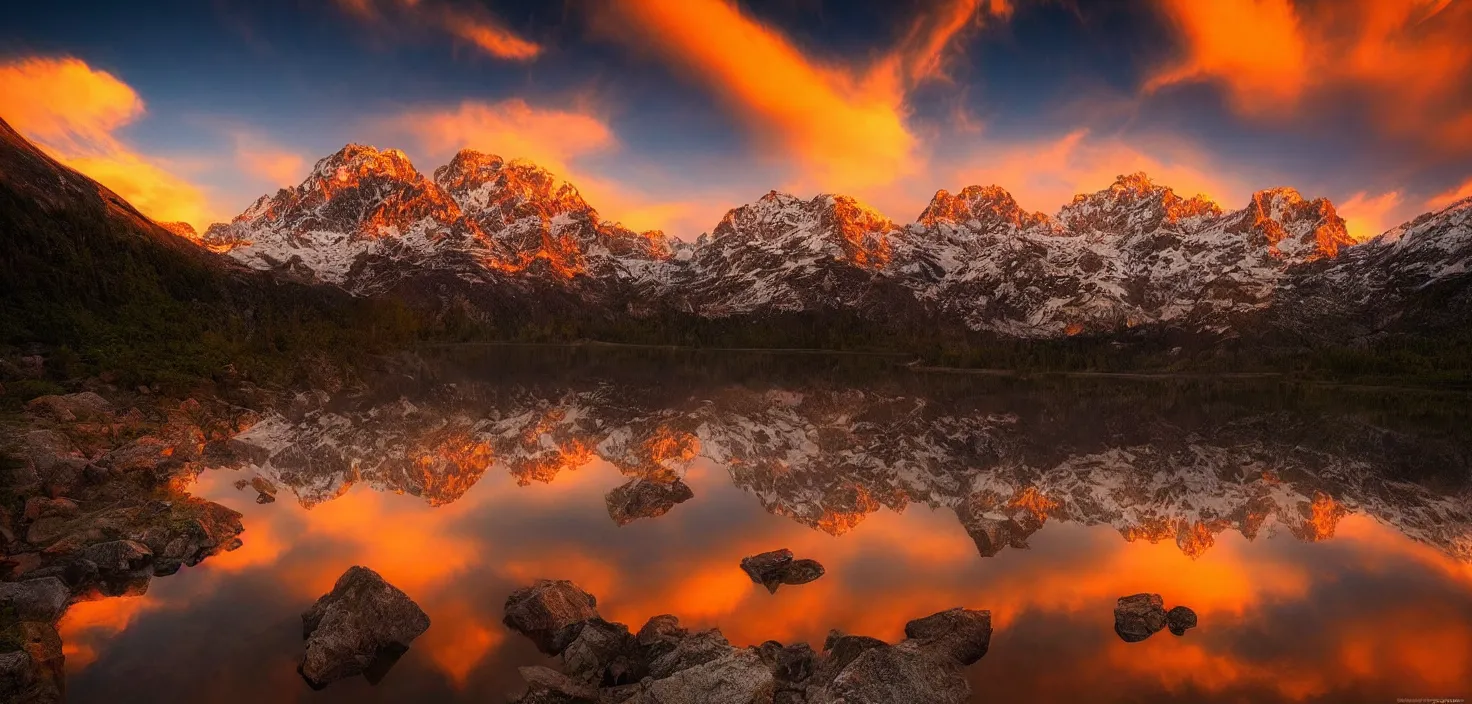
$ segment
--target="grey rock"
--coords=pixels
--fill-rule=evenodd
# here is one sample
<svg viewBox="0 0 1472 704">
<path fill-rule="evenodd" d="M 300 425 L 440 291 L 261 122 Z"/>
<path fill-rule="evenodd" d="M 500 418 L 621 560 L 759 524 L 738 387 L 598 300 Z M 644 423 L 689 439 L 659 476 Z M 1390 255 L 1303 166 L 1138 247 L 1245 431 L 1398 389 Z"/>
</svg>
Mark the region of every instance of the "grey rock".
<svg viewBox="0 0 1472 704">
<path fill-rule="evenodd" d="M 26 457 L 38 478 L 45 485 L 66 488 L 73 486 L 80 480 L 82 471 L 89 461 L 79 452 L 67 437 L 55 431 L 47 430 L 35 430 L 26 434 L 23 439 Z"/>
<path fill-rule="evenodd" d="M 547 667 L 533 666 L 517 668 L 528 687 L 527 693 L 514 701 L 524 704 L 599 704 L 599 692 L 596 687 L 580 682 Z"/>
<path fill-rule="evenodd" d="M 430 627 L 429 618 L 407 595 L 385 581 L 373 570 L 355 565 L 339 577 L 331 592 L 320 598 L 302 617 L 307 649 L 298 671 L 316 688 L 341 678 L 367 672 L 378 662 L 394 658 L 408 648 L 411 642 Z"/>
<path fill-rule="evenodd" d="M 735 649 L 717 628 L 691 634 L 677 643 L 674 649 L 651 662 L 648 673 L 651 678 L 658 679 L 668 677 L 678 672 L 727 656 Z"/>
<path fill-rule="evenodd" d="M 140 571 L 149 567 L 153 559 L 153 552 L 146 546 L 131 540 L 120 540 L 95 544 L 88 547 L 78 553 L 81 558 L 95 564 L 101 573 L 127 573 Z"/>
<path fill-rule="evenodd" d="M 676 672 L 667 677 L 645 682 L 642 691 L 626 701 L 638 704 L 767 704 L 773 700 L 776 684 L 771 671 L 755 651 L 748 649 L 737 650 L 732 649 L 723 656 Z"/>
<path fill-rule="evenodd" d="M 568 627 L 598 616 L 595 598 L 569 580 L 538 580 L 531 586 L 514 591 L 505 602 L 503 622 L 508 628 L 530 638 L 542 652 L 552 655 L 560 654 L 574 634 L 566 633 Z"/>
<path fill-rule="evenodd" d="M 785 548 L 743 558 L 741 562 L 741 568 L 755 583 L 762 584 L 773 594 L 782 584 L 793 585 L 804 584 L 815 580 L 823 576 L 825 571 L 821 564 L 811 559 L 794 559 L 791 551 Z"/>
<path fill-rule="evenodd" d="M 1166 615 L 1166 624 L 1173 635 L 1182 636 L 1186 630 L 1196 627 L 1198 622 L 1196 613 L 1188 607 L 1178 605 L 1169 610 Z"/>
<path fill-rule="evenodd" d="M 680 641 L 688 635 L 688 630 L 680 626 L 677 616 L 664 614 L 651 617 L 639 631 L 635 639 L 641 651 L 641 658 L 646 662 L 651 662 L 675 649 Z"/>
<path fill-rule="evenodd" d="M 0 696 L 5 696 L 7 701 L 12 701 L 11 697 L 15 697 L 14 701 L 20 701 L 19 697 L 35 680 L 32 661 L 27 653 L 21 650 L 0 653 Z"/>
<path fill-rule="evenodd" d="M 112 407 L 108 401 L 96 393 L 88 391 L 74 394 L 41 396 L 31 400 L 27 405 L 27 409 L 35 414 L 50 417 L 61 422 L 70 422 L 82 418 L 94 418 L 111 411 Z"/>
<path fill-rule="evenodd" d="M 65 610 L 71 597 L 70 590 L 62 580 L 53 576 L 17 582 L 0 582 L 0 611 L 11 611 L 18 620 L 49 623 L 57 620 Z"/>
<path fill-rule="evenodd" d="M 825 658 L 820 666 L 815 678 L 821 683 L 830 682 L 845 668 L 864 652 L 872 648 L 888 647 L 887 643 L 879 639 L 866 636 L 845 634 L 835 629 L 830 632 L 825 640 L 824 647 Z"/>
<path fill-rule="evenodd" d="M 970 665 L 981 659 L 987 652 L 992 631 L 990 611 L 955 608 L 918 619 L 913 620 L 906 624 L 905 631 L 907 637 L 915 641 L 922 649 L 940 654 L 962 665 Z"/>
<path fill-rule="evenodd" d="M 1165 628 L 1167 615 L 1163 605 L 1163 598 L 1157 594 L 1142 593 L 1119 598 L 1114 612 L 1116 633 L 1126 642 L 1139 642 Z"/>
<path fill-rule="evenodd" d="M 666 482 L 636 478 L 610 491 L 606 497 L 606 504 L 610 516 L 618 525 L 623 526 L 638 518 L 654 518 L 664 515 L 675 505 L 694 498 L 693 491 L 679 478 Z"/>
<path fill-rule="evenodd" d="M 789 550 L 784 548 L 742 558 L 740 565 L 742 570 L 751 578 L 753 582 L 767 586 L 770 590 L 775 591 L 776 585 L 780 585 L 782 576 L 794 558 L 794 554 Z"/>
<path fill-rule="evenodd" d="M 907 641 L 899 645 L 869 648 L 863 651 L 824 688 L 810 692 L 808 701 L 825 704 L 887 704 L 895 702 L 925 702 L 929 704 L 964 704 L 970 697 L 969 685 L 955 662 L 948 659 L 934 657 L 923 650 L 918 643 Z"/>
<path fill-rule="evenodd" d="M 637 642 L 626 626 L 596 617 L 570 627 L 576 631 L 560 655 L 568 672 L 582 681 L 609 686 L 636 682 L 643 677 L 644 668 L 640 661 Z"/>
</svg>

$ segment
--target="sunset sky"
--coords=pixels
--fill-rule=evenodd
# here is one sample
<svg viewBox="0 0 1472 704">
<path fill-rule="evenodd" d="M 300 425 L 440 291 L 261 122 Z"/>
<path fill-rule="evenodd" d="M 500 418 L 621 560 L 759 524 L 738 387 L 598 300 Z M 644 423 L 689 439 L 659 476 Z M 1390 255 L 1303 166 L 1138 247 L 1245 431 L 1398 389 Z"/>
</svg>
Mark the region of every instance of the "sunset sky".
<svg viewBox="0 0 1472 704">
<path fill-rule="evenodd" d="M 185 220 L 198 227 L 234 216 L 264 193 L 302 181 L 314 161 L 352 142 L 403 149 L 426 175 L 463 147 L 535 161 L 573 181 L 604 217 L 690 239 L 712 228 L 726 210 L 777 188 L 806 197 L 822 192 L 848 192 L 902 222 L 913 220 L 937 189 L 995 183 L 1009 189 L 1026 208 L 1053 212 L 1075 193 L 1105 188 L 1117 174 L 1142 171 L 1184 193 L 1206 193 L 1229 209 L 1242 207 L 1255 189 L 1284 185 L 1332 199 L 1361 239 L 1472 192 L 1472 6 L 1468 0 L 1152 0 L 1097 2 L 1078 0 L 584 0 L 514 2 L 483 0 L 185 0 L 169 3 L 61 2 L 16 4 L 0 28 L 0 116 L 58 158 L 112 188 L 158 220 Z"/>
</svg>

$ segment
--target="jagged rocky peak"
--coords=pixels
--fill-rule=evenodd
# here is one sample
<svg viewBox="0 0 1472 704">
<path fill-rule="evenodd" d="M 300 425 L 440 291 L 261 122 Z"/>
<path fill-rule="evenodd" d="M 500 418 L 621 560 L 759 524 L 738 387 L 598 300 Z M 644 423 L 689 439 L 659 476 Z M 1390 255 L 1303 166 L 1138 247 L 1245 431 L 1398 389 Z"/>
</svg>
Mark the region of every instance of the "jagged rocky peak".
<svg viewBox="0 0 1472 704">
<path fill-rule="evenodd" d="M 1071 203 L 1063 207 L 1057 218 L 1066 228 L 1076 234 L 1114 236 L 1140 234 L 1168 227 L 1177 231 L 1188 231 L 1222 215 L 1223 211 L 1219 205 L 1201 195 L 1183 198 L 1168 187 L 1154 183 L 1145 173 L 1137 173 L 1119 176 L 1108 188 L 1094 193 L 1077 195 Z"/>
<path fill-rule="evenodd" d="M 498 156 L 465 149 L 456 154 L 449 163 L 434 171 L 434 181 L 445 190 L 470 214 L 482 220 L 488 214 L 508 223 L 523 217 L 551 218 L 565 212 L 597 221 L 596 212 L 584 201 L 576 187 L 547 170 L 527 160 L 515 159 L 508 161 Z"/>
<path fill-rule="evenodd" d="M 716 240 L 739 241 L 746 244 L 810 252 L 832 250 L 835 256 L 861 267 L 879 268 L 889 261 L 891 249 L 889 236 L 898 229 L 895 223 L 877 211 L 849 196 L 825 194 L 806 200 L 773 190 L 754 202 L 729 211 L 713 231 Z"/>
<path fill-rule="evenodd" d="M 252 225 L 281 228 L 294 233 L 310 231 L 330 231 L 361 237 L 400 237 L 414 228 L 447 229 L 460 217 L 459 207 L 445 193 L 417 171 L 404 153 L 396 149 L 380 150 L 370 146 L 349 143 L 337 152 L 318 161 L 309 176 L 297 187 L 281 189 L 272 197 L 263 197 L 233 221 L 232 226 Z"/>
<path fill-rule="evenodd" d="M 944 189 L 938 191 L 918 219 L 919 224 L 927 226 L 942 224 L 961 225 L 985 231 L 1002 230 L 1021 230 L 1046 224 L 1051 220 L 1046 214 L 1039 212 L 1029 212 L 1020 207 L 1010 193 L 998 185 L 980 186 L 972 185 L 953 195 Z"/>
<path fill-rule="evenodd" d="M 321 181 L 338 186 L 354 183 L 361 179 L 374 176 L 413 181 L 423 178 L 402 151 L 395 149 L 380 150 L 372 146 L 349 143 L 337 152 L 318 161 L 306 183 Z"/>
<path fill-rule="evenodd" d="M 158 220 L 158 224 L 164 229 L 175 235 L 191 240 L 199 240 L 200 236 L 193 226 L 187 222 L 177 221 L 164 222 Z"/>
<path fill-rule="evenodd" d="M 1357 243 L 1348 233 L 1343 219 L 1339 217 L 1332 203 L 1326 198 L 1306 199 L 1294 188 L 1279 187 L 1255 192 L 1248 206 L 1237 214 L 1238 221 L 1228 229 L 1238 231 L 1249 230 L 1259 236 L 1272 254 L 1295 260 L 1308 261 L 1337 256 L 1341 248 L 1352 246 Z"/>
</svg>

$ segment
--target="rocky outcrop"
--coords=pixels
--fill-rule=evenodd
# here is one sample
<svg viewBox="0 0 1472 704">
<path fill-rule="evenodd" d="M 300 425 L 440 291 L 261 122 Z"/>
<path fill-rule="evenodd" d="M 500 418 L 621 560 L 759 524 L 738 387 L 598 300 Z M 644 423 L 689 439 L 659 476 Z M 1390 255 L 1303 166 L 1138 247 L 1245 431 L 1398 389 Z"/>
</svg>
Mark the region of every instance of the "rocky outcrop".
<svg viewBox="0 0 1472 704">
<path fill-rule="evenodd" d="M 1163 600 L 1159 594 L 1142 593 L 1119 598 L 1114 611 L 1114 629 L 1121 639 L 1127 642 L 1138 642 L 1147 638 L 1166 627 L 1166 611 L 1163 607 Z"/>
<path fill-rule="evenodd" d="M 531 639 L 542 652 L 552 655 L 560 654 L 576 634 L 567 629 L 598 617 L 595 598 L 568 580 L 538 580 L 531 586 L 514 591 L 506 600 L 504 622 L 507 627 Z"/>
<path fill-rule="evenodd" d="M 694 495 L 690 487 L 678 478 L 668 482 L 640 478 L 636 478 L 608 492 L 606 502 L 610 517 L 620 526 L 625 525 L 638 518 L 654 518 L 664 515 L 675 505 L 692 499 Z"/>
<path fill-rule="evenodd" d="M 1193 610 L 1185 606 L 1176 606 L 1167 611 L 1163 606 L 1163 598 L 1157 594 L 1142 593 L 1119 598 L 1114 612 L 1116 633 L 1126 642 L 1139 642 L 1167 627 L 1176 636 L 1184 635 L 1185 631 L 1197 625 L 1197 616 Z"/>
<path fill-rule="evenodd" d="M 5 518 L 0 535 L 7 544 L 0 565 L 0 578 L 11 580 L 59 579 L 73 594 L 115 595 L 140 591 L 151 576 L 168 574 L 240 544 L 241 516 L 231 509 L 190 496 L 186 489 L 207 446 L 223 440 L 249 420 L 249 412 L 220 403 L 178 402 L 160 398 L 136 399 L 147 411 L 112 403 L 93 391 L 39 398 L 30 403 L 21 429 L 9 429 L 0 442 L 17 448 L 21 466 L 8 472 L 11 506 L 0 506 Z"/>
<path fill-rule="evenodd" d="M 964 665 L 969 665 L 978 661 L 986 654 L 992 632 L 990 611 L 956 608 L 911 621 L 905 626 L 905 634 L 923 650 L 929 651 Z"/>
<path fill-rule="evenodd" d="M 385 581 L 373 570 L 355 565 L 339 577 L 331 591 L 319 599 L 302 617 L 306 651 L 298 669 L 311 686 L 320 688 L 335 680 L 358 674 L 367 674 L 376 682 L 416 638 L 430 627 L 430 619 L 405 593 Z"/>
<path fill-rule="evenodd" d="M 757 704 L 819 702 L 965 702 L 971 692 L 961 669 L 985 655 L 991 634 L 990 612 L 954 608 L 907 624 L 907 640 L 893 646 L 877 639 L 833 632 L 819 654 L 804 642 L 786 646 L 774 640 L 746 649 L 731 645 L 717 629 L 689 633 L 673 615 L 654 616 L 632 637 L 626 627 L 591 615 L 579 622 L 567 622 L 573 611 L 562 606 L 569 601 L 582 612 L 591 612 L 593 598 L 569 582 L 543 581 L 515 593 L 507 605 L 507 623 L 537 625 L 537 630 L 513 627 L 525 634 L 544 634 L 556 628 L 564 674 L 542 667 L 521 668 L 528 690 L 513 701 L 525 704 L 587 704 L 613 702 L 648 704 Z M 564 618 L 541 617 L 553 611 L 564 613 Z M 532 610 L 540 617 L 527 619 Z"/>
<path fill-rule="evenodd" d="M 784 548 L 742 558 L 741 568 L 753 581 L 766 587 L 773 594 L 782 585 L 798 585 L 811 582 L 823 576 L 825 571 L 821 564 L 812 559 L 794 559 L 793 554 L 790 550 Z"/>
<path fill-rule="evenodd" d="M 1185 606 L 1175 606 L 1168 611 L 1166 617 L 1166 625 L 1173 635 L 1182 636 L 1186 630 L 1196 627 L 1198 622 L 1197 616 L 1193 610 Z"/>
</svg>

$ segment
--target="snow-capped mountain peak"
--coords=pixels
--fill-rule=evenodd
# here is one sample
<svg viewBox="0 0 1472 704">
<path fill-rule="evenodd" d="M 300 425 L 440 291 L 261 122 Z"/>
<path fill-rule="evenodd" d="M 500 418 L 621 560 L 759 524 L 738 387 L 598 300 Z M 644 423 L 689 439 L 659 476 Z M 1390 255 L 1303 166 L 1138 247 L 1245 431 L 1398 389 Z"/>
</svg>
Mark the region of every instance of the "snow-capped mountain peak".
<svg viewBox="0 0 1472 704">
<path fill-rule="evenodd" d="M 930 203 L 917 219 L 919 224 L 930 227 L 940 224 L 963 225 L 974 231 L 1008 231 L 1015 232 L 1048 224 L 1052 221 L 1046 214 L 1039 212 L 1029 212 L 1020 207 L 1010 193 L 998 185 L 982 186 L 971 185 L 953 195 L 944 189 L 937 191 Z"/>
<path fill-rule="evenodd" d="M 1181 231 L 1193 229 L 1223 214 L 1220 206 L 1201 195 L 1183 198 L 1168 187 L 1154 183 L 1145 173 L 1137 173 L 1119 176 L 1108 188 L 1091 194 L 1080 194 L 1060 210 L 1057 219 L 1065 228 L 1077 234 L 1101 237 L 1120 237 L 1156 231 Z"/>
</svg>

